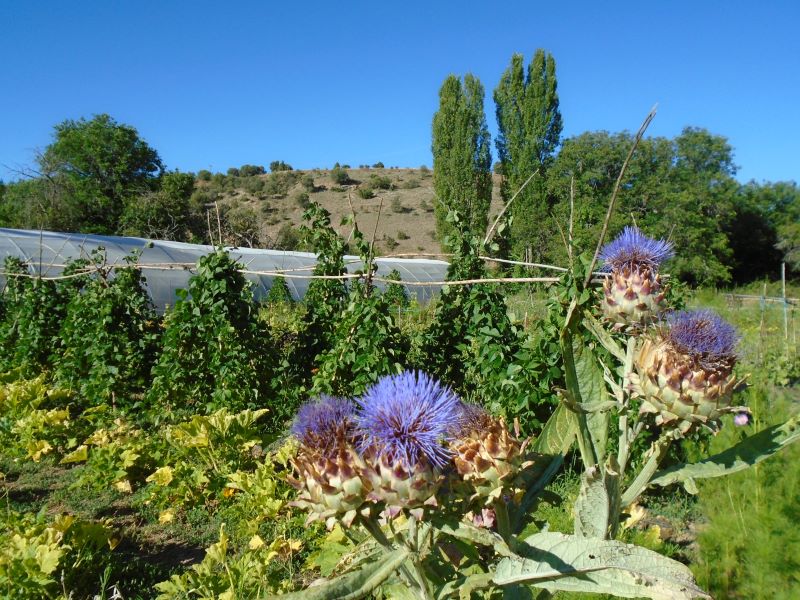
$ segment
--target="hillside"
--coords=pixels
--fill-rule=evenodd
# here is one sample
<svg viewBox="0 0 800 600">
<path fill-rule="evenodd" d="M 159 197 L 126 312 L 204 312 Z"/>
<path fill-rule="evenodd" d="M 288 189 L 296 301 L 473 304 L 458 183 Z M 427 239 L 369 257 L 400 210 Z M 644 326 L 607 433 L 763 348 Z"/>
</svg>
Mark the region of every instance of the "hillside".
<svg viewBox="0 0 800 600">
<path fill-rule="evenodd" d="M 375 230 L 377 254 L 440 253 L 441 249 L 435 231 L 433 176 L 429 168 L 365 168 L 347 169 L 348 183 L 334 183 L 330 170 L 290 171 L 248 176 L 215 175 L 209 179 L 197 178 L 195 195 L 206 203 L 217 201 L 222 212 L 228 215 L 228 223 L 240 223 L 235 228 L 242 229 L 241 221 L 247 221 L 255 228 L 250 237 L 238 244 L 273 248 L 302 249 L 296 234 L 301 223 L 304 206 L 310 201 L 318 202 L 331 213 L 333 226 L 347 239 L 350 233 L 350 226 L 341 226 L 342 219 L 350 214 L 350 201 L 355 210 L 359 227 L 369 239 Z M 499 195 L 499 180 L 497 178 L 490 215 L 496 215 L 502 206 Z M 373 197 L 363 198 L 365 189 L 372 189 Z"/>
</svg>

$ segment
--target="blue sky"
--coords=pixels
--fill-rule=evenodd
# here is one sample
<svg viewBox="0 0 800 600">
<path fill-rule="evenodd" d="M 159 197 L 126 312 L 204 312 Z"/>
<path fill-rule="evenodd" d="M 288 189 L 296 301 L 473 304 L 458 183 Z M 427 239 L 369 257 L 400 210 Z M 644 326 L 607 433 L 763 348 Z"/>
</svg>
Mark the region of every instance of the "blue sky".
<svg viewBox="0 0 800 600">
<path fill-rule="evenodd" d="M 492 133 L 496 130 L 491 94 L 514 51 L 529 57 L 541 46 L 555 56 L 565 137 L 589 130 L 636 130 L 653 103 L 660 107 L 648 134 L 673 137 L 690 124 L 729 138 L 741 180 L 800 180 L 800 35 L 800 3 L 793 1 L 510 2 L 246 2 L 81 0 L 4 0 L 0 5 L 2 76 L 0 88 L 0 178 L 14 179 L 12 169 L 33 163 L 34 150 L 47 146 L 56 122 L 105 112 L 137 128 L 170 168 L 225 170 L 231 166 L 285 160 L 296 168 L 330 167 L 335 161 L 354 165 L 379 161 L 400 166 L 430 165 L 430 126 L 440 84 L 449 73 L 478 75 L 487 90 L 486 111 Z"/>
</svg>

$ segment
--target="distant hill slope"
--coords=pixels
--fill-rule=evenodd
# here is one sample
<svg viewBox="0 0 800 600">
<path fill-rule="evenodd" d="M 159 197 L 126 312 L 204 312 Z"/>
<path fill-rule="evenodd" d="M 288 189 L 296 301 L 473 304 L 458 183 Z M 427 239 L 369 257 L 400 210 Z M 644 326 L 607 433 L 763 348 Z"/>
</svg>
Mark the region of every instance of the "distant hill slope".
<svg viewBox="0 0 800 600">
<path fill-rule="evenodd" d="M 219 206 L 226 209 L 251 208 L 259 222 L 261 246 L 276 247 L 285 246 L 287 226 L 295 230 L 302 224 L 303 204 L 308 201 L 317 201 L 331 213 L 333 225 L 346 240 L 350 234 L 350 226 L 340 226 L 342 218 L 350 214 L 349 198 L 355 210 L 359 227 L 369 240 L 376 230 L 376 247 L 379 255 L 407 253 L 441 253 L 441 248 L 435 232 L 433 174 L 430 169 L 388 168 L 357 168 L 348 170 L 349 182 L 341 185 L 333 181 L 330 170 L 291 171 L 272 174 L 230 178 L 223 187 L 213 181 L 197 180 L 197 190 L 217 190 Z M 490 215 L 495 216 L 502 206 L 499 196 L 499 180 L 497 178 Z M 373 188 L 374 197 L 364 199 L 362 188 Z M 282 185 L 275 185 L 277 179 L 283 178 Z M 390 189 L 379 189 L 378 185 L 386 186 Z M 375 230 L 381 204 L 380 219 Z M 308 190 L 313 179 L 313 190 Z"/>
</svg>

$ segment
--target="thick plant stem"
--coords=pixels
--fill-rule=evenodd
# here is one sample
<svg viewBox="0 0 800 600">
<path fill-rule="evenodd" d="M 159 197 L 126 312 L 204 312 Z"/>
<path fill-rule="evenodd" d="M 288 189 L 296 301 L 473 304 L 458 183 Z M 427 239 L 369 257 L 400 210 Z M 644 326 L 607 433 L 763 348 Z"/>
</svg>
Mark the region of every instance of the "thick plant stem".
<svg viewBox="0 0 800 600">
<path fill-rule="evenodd" d="M 628 506 L 634 502 L 648 486 L 651 479 L 657 470 L 660 463 L 666 454 L 673 438 L 672 434 L 668 432 L 663 434 L 657 441 L 653 443 L 651 456 L 645 465 L 626 491 L 622 496 L 620 506 L 624 507 Z"/>
<path fill-rule="evenodd" d="M 493 502 L 493 507 L 495 511 L 498 532 L 505 542 L 510 544 L 510 540 L 512 533 L 508 511 L 506 502 L 501 498 Z"/>
</svg>

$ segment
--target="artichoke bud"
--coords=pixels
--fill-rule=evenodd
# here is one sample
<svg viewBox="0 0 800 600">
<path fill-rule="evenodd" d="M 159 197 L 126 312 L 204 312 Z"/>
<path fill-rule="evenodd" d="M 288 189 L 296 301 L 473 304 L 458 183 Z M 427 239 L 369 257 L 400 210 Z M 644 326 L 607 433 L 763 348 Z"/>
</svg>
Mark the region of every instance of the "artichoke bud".
<svg viewBox="0 0 800 600">
<path fill-rule="evenodd" d="M 639 412 L 656 414 L 656 424 L 676 427 L 684 434 L 699 426 L 706 426 L 715 432 L 719 427 L 719 419 L 723 414 L 747 412 L 747 408 L 731 406 L 732 393 L 741 382 L 732 371 L 737 359 L 734 350 L 738 339 L 734 329 L 709 310 L 671 314 L 666 328 L 662 328 L 657 337 L 645 339 L 635 359 L 637 374 L 634 378 L 635 390 L 644 398 Z"/>
<path fill-rule="evenodd" d="M 619 328 L 635 325 L 646 325 L 654 322 L 657 318 L 666 308 L 665 295 L 660 276 L 647 266 L 624 268 L 612 272 L 611 276 L 604 281 L 601 307 L 605 318 Z"/>
<path fill-rule="evenodd" d="M 463 418 L 458 433 L 450 443 L 450 448 L 454 456 L 454 463 L 458 474 L 472 492 L 471 501 L 480 501 L 487 506 L 504 497 L 518 498 L 524 486 L 523 475 L 534 463 L 526 453 L 526 448 L 530 440 L 522 441 L 509 430 L 504 420 L 490 415 L 475 405 L 465 405 Z"/>
<path fill-rule="evenodd" d="M 647 325 L 654 322 L 665 308 L 665 295 L 658 269 L 661 263 L 673 255 L 671 243 L 646 237 L 637 227 L 626 227 L 620 235 L 602 249 L 600 257 L 611 274 L 604 282 L 601 305 L 604 316 L 618 328 Z"/>
<path fill-rule="evenodd" d="M 296 476 L 288 476 L 288 481 L 300 493 L 292 505 L 309 510 L 307 523 L 323 519 L 330 530 L 338 518 L 345 525 L 351 524 L 370 490 L 369 482 L 364 476 L 367 466 L 355 447 L 357 437 L 353 425 L 354 405 L 346 400 L 324 396 L 300 407 L 291 431 L 301 444 L 297 456 L 289 461 Z"/>
<path fill-rule="evenodd" d="M 393 518 L 405 508 L 420 520 L 423 515 L 426 506 L 437 506 L 436 494 L 444 478 L 438 469 L 434 468 L 423 457 L 414 465 L 409 467 L 402 460 L 392 459 L 389 453 L 385 452 L 379 454 L 374 451 L 366 451 L 365 456 L 368 465 L 367 476 L 371 490 L 367 496 L 370 501 L 384 504 L 384 517 Z"/>
<path fill-rule="evenodd" d="M 339 518 L 344 525 L 350 525 L 364 501 L 370 489 L 369 481 L 363 475 L 366 470 L 366 465 L 355 449 L 345 445 L 334 450 L 322 451 L 314 448 L 302 447 L 295 458 L 289 461 L 297 477 L 287 477 L 290 484 L 299 492 L 296 500 L 290 504 L 309 511 L 307 524 L 316 520 L 324 520 L 330 530 Z"/>
</svg>

